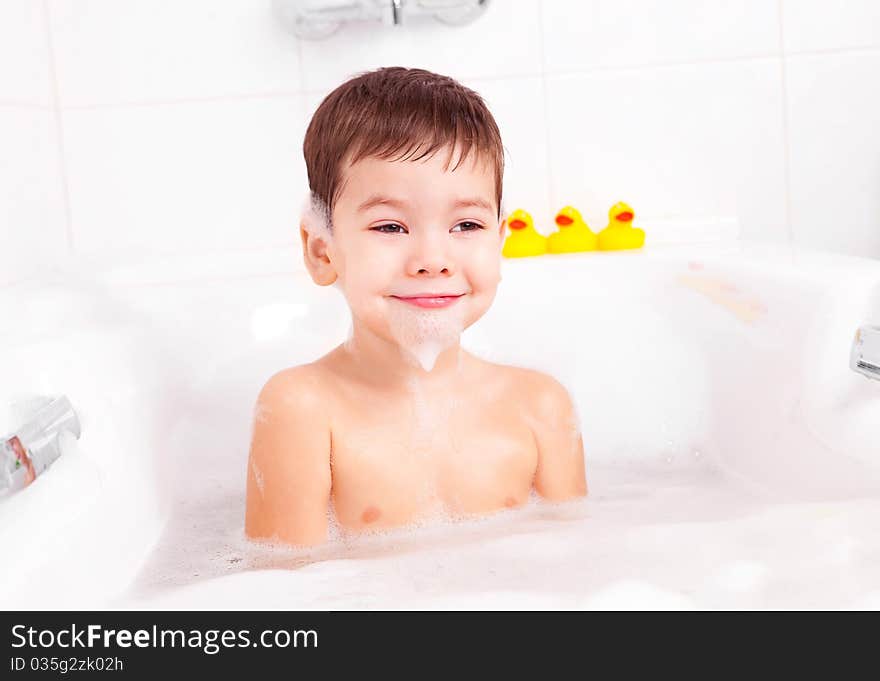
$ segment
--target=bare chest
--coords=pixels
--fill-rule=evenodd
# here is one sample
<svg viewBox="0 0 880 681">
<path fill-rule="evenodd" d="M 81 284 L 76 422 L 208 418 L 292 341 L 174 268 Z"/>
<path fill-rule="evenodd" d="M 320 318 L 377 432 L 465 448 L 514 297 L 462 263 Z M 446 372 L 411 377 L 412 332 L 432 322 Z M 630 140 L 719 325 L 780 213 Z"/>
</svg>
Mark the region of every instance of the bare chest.
<svg viewBox="0 0 880 681">
<path fill-rule="evenodd" d="M 444 412 L 378 404 L 355 410 L 343 410 L 344 419 L 336 419 L 332 435 L 332 494 L 337 519 L 347 530 L 389 527 L 409 523 L 425 515 L 440 511 L 456 514 L 477 514 L 518 506 L 527 502 L 537 464 L 537 450 L 532 432 L 514 415 L 497 408 L 469 409 L 460 407 Z"/>
</svg>

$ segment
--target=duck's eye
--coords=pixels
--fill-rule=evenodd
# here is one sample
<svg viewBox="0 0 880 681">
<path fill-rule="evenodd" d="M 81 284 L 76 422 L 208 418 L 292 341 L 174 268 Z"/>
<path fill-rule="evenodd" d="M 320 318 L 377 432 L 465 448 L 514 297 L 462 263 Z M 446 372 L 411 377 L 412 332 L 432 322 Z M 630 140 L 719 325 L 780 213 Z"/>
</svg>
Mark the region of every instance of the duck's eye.
<svg viewBox="0 0 880 681">
<path fill-rule="evenodd" d="M 371 228 L 371 231 L 377 231 L 383 233 L 403 233 L 396 230 L 405 230 L 402 226 L 394 224 L 383 224 Z"/>
<path fill-rule="evenodd" d="M 461 232 L 466 231 L 475 231 L 480 229 L 484 229 L 484 227 L 477 223 L 468 221 L 464 221 L 455 226 L 452 231 L 457 231 Z M 462 227 L 463 229 L 457 230 L 458 227 Z"/>
</svg>

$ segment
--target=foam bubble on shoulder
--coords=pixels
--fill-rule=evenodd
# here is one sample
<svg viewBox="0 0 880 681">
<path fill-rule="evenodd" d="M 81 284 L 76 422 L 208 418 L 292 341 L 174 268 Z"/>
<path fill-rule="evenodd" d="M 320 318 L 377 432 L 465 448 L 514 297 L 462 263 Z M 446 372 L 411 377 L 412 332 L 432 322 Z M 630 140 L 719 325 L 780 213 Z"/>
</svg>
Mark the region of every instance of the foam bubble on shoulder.
<svg viewBox="0 0 880 681">
<path fill-rule="evenodd" d="M 258 467 L 256 461 L 252 460 L 251 465 L 252 471 L 260 496 L 263 497 L 265 488 L 264 479 L 262 473 Z"/>
</svg>

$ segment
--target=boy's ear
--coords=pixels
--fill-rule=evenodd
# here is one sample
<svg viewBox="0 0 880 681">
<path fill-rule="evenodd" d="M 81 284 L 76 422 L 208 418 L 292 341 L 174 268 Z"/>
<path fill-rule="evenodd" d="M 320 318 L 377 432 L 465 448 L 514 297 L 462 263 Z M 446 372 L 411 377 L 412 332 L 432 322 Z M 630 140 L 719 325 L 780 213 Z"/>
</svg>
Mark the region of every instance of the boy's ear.
<svg viewBox="0 0 880 681">
<path fill-rule="evenodd" d="M 301 222 L 300 228 L 304 260 L 306 267 L 315 283 L 322 286 L 332 285 L 337 279 L 337 274 L 328 254 L 328 239 L 322 234 L 318 234 L 306 228 L 305 222 Z"/>
</svg>

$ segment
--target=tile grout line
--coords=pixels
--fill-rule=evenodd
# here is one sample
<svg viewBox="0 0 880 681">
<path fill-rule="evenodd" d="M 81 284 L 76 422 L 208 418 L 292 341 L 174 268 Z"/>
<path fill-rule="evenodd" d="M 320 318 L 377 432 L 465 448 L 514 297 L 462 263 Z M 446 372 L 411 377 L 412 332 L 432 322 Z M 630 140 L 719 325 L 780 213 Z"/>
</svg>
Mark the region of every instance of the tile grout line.
<svg viewBox="0 0 880 681">
<path fill-rule="evenodd" d="M 195 97 L 183 97 L 120 101 L 109 101 L 86 104 L 74 104 L 61 107 L 65 111 L 85 111 L 105 109 L 136 108 L 148 108 L 179 105 L 184 104 L 205 104 L 218 102 L 285 99 L 302 98 L 312 95 L 325 95 L 333 86 L 326 88 L 315 88 L 248 93 L 211 95 Z M 529 73 L 471 78 L 469 80 L 482 81 L 499 81 L 517 79 L 539 78 L 541 74 L 537 73 Z"/>
<path fill-rule="evenodd" d="M 756 54 L 702 59 L 689 59 L 602 66 L 590 68 L 582 68 L 562 69 L 549 72 L 550 76 L 568 77 L 601 75 L 632 71 L 654 71 L 674 68 L 707 66 L 746 62 L 775 60 L 785 51 L 781 45 L 778 50 Z M 855 56 L 872 55 L 880 52 L 880 46 L 862 46 L 850 48 L 829 48 L 814 50 L 788 51 L 788 56 L 798 58 L 816 56 Z M 507 77 L 525 77 L 516 75 Z"/>
<path fill-rule="evenodd" d="M 74 240 L 68 170 L 66 159 L 64 136 L 63 118 L 60 99 L 60 92 L 56 66 L 57 65 L 48 4 L 48 0 L 42 0 L 44 23 L 49 58 L 50 80 L 52 88 L 53 110 L 55 119 L 60 178 L 62 185 L 62 194 L 65 217 L 68 255 L 74 255 Z"/>
<path fill-rule="evenodd" d="M 548 71 L 544 62 L 545 51 L 542 34 L 541 41 L 542 64 L 540 72 L 514 73 L 497 75 L 467 76 L 468 80 L 475 82 L 488 82 L 523 79 L 540 78 L 545 81 L 549 78 L 558 77 L 566 78 L 599 76 L 624 72 L 651 71 L 687 67 L 695 67 L 779 59 L 780 52 L 707 59 L 694 59 L 652 63 L 648 62 L 630 65 L 609 66 L 555 70 Z M 322 87 L 252 93 L 225 94 L 196 97 L 163 98 L 142 100 L 98 102 L 89 104 L 74 104 L 61 107 L 62 111 L 77 111 L 119 108 L 156 107 L 184 104 L 190 104 L 267 99 L 285 99 L 327 93 L 327 88 Z M 789 56 L 797 58 L 813 56 L 852 55 L 879 52 L 880 48 L 872 47 L 832 48 L 822 50 L 789 52 Z M 300 75 L 301 79 L 303 65 L 300 58 Z"/>
<path fill-rule="evenodd" d="M 777 5 L 778 9 L 780 60 L 781 92 L 781 107 L 783 142 L 783 170 L 785 205 L 785 221 L 788 237 L 789 247 L 793 249 L 795 245 L 792 218 L 791 176 L 791 151 L 789 117 L 789 105 L 786 58 L 784 35 L 784 21 L 783 0 L 778 0 Z"/>
<path fill-rule="evenodd" d="M 871 55 L 880 52 L 880 44 L 865 45 L 846 47 L 836 47 L 809 49 L 791 50 L 787 51 L 788 56 L 794 57 L 798 57 L 848 55 L 860 56 L 866 54 Z"/>
<path fill-rule="evenodd" d="M 234 101 L 249 101 L 265 99 L 275 100 L 296 98 L 308 93 L 304 91 L 285 91 L 239 94 L 226 94 L 196 97 L 184 97 L 121 101 L 110 101 L 87 104 L 76 104 L 64 106 L 63 111 L 86 111 L 108 109 L 151 108 L 188 104 L 205 104 Z"/>
<path fill-rule="evenodd" d="M 297 36 L 295 36 L 298 72 L 300 88 L 298 95 L 300 98 L 300 110 L 304 123 L 308 115 L 308 106 L 307 102 L 308 96 L 308 89 L 304 87 L 306 83 L 305 76 L 306 71 L 303 58 L 302 40 Z"/>
<path fill-rule="evenodd" d="M 538 28 L 541 74 L 541 87 L 543 103 L 544 123 L 544 131 L 546 147 L 547 178 L 546 197 L 548 210 L 553 211 L 554 183 L 551 142 L 550 137 L 550 116 L 549 89 L 547 81 L 545 43 L 543 9 L 543 3 L 538 2 Z"/>
<path fill-rule="evenodd" d="M 4 100 L 0 99 L 0 109 L 22 109 L 46 111 L 50 112 L 54 111 L 54 106 L 34 101 L 32 102 L 22 101 Z"/>
</svg>

